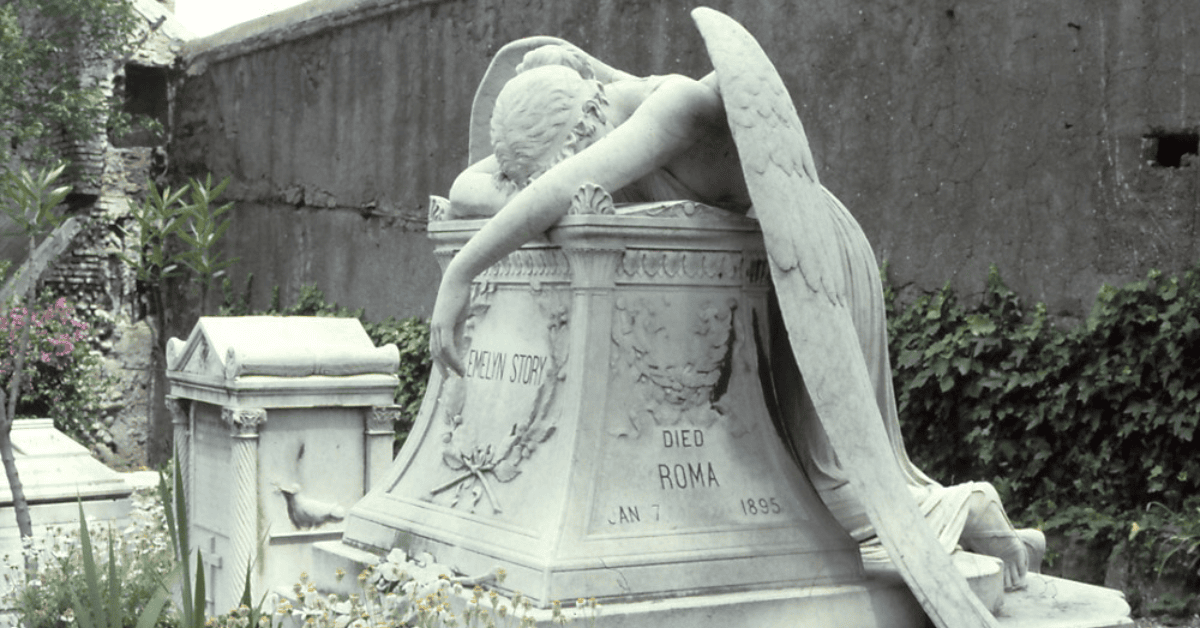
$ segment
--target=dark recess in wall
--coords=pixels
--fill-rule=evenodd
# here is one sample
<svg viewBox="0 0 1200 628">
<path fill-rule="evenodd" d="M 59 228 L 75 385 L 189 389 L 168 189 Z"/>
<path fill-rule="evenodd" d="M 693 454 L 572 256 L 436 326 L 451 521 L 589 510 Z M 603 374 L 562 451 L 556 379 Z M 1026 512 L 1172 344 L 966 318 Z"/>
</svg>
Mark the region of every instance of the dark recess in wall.
<svg viewBox="0 0 1200 628">
<path fill-rule="evenodd" d="M 1147 144 L 1147 157 L 1156 167 L 1178 168 L 1186 164 L 1185 156 L 1195 156 L 1200 154 L 1200 133 L 1194 132 L 1160 132 L 1146 136 Z"/>
<path fill-rule="evenodd" d="M 117 77 L 117 88 L 123 95 L 124 101 L 122 110 L 134 116 L 144 116 L 165 126 L 168 121 L 168 69 L 163 67 L 151 67 L 132 64 L 126 64 L 123 77 Z M 121 148 L 139 146 L 155 146 L 162 143 L 154 132 L 135 124 L 134 128 L 130 130 L 121 137 L 110 138 L 114 146 Z"/>
</svg>

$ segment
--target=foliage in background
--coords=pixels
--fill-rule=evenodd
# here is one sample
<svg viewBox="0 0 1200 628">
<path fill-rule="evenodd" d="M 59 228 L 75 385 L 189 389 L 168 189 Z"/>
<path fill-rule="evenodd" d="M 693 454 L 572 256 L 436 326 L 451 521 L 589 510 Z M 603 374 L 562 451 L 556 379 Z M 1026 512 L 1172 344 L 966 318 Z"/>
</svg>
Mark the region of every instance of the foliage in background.
<svg viewBox="0 0 1200 628">
<path fill-rule="evenodd" d="M 171 282 L 190 278 L 189 286 L 198 288 L 201 312 L 205 311 L 212 281 L 222 275 L 234 259 L 223 258 L 217 248 L 220 239 L 230 225 L 230 218 L 224 215 L 233 207 L 233 203 L 213 204 L 229 183 L 229 177 L 214 186 L 210 174 L 204 181 L 192 178 L 186 186 L 173 190 L 169 187 L 160 190 L 152 181 L 148 183 L 149 190 L 142 204 L 132 209 L 133 227 L 127 231 L 124 241 L 130 248 L 121 253 L 121 258 L 135 274 L 139 284 L 139 292 L 145 300 L 147 320 L 152 331 L 150 403 L 148 407 L 149 438 L 147 455 L 151 464 L 160 464 L 170 457 L 170 418 L 163 402 L 166 388 L 166 350 Z"/>
<path fill-rule="evenodd" d="M 1126 554 L 1130 580 L 1147 579 L 1152 576 L 1155 581 L 1180 583 L 1177 591 L 1169 587 L 1154 599 L 1149 600 L 1140 586 L 1128 587 L 1128 596 L 1132 604 L 1146 604 L 1146 612 L 1182 616 L 1200 613 L 1200 539 L 1200 494 L 1186 498 L 1180 510 L 1173 510 L 1158 502 L 1148 504 L 1141 515 L 1127 529 L 1127 537 L 1121 540 L 1118 549 Z"/>
<path fill-rule="evenodd" d="M 25 280 L 24 295 L 12 297 L 14 302 L 22 298 L 26 307 L 21 310 L 23 324 L 18 325 L 17 309 L 6 309 L 12 361 L 8 369 L 7 391 L 0 387 L 0 454 L 11 494 L 14 514 L 21 538 L 32 536 L 32 525 L 28 504 L 15 462 L 11 431 L 26 374 L 27 350 L 36 339 L 32 339 L 35 326 L 44 334 L 45 330 L 28 309 L 34 304 L 37 279 L 44 268 L 33 263 L 39 237 L 52 231 L 62 220 L 56 211 L 69 193 L 70 186 L 55 186 L 66 166 L 57 163 L 33 173 L 23 165 L 16 172 L 0 171 L 0 208 L 29 240 L 30 262 L 23 272 L 28 276 L 9 279 L 0 290 L 0 295 L 16 291 L 17 279 Z M 76 339 L 59 336 L 55 354 Z M 49 361 L 50 354 L 44 348 L 38 355 Z M 10 308 L 11 302 L 0 303 L 0 308 Z"/>
<path fill-rule="evenodd" d="M 104 397 L 108 387 L 115 378 L 104 373 L 99 355 L 91 346 L 97 321 L 81 319 L 69 304 L 48 294 L 42 294 L 31 307 L 40 311 L 35 318 L 35 327 L 25 354 L 22 391 L 15 407 L 17 417 L 52 417 L 57 427 L 88 446 L 102 440 L 101 433 L 105 426 L 98 422 L 104 412 Z M 32 172 L 23 166 L 9 173 L 0 173 L 0 206 L 22 233 L 33 240 L 45 234 L 62 222 L 56 209 L 69 192 L 68 186 L 55 186 L 66 166 L 58 164 Z M 7 382 L 20 341 L 18 333 L 27 314 L 26 308 L 19 306 L 0 315 L 0 381 Z M 25 267 L 22 272 L 36 274 L 52 263 L 53 259 L 46 259 L 41 267 L 36 264 Z M 11 264 L 6 260 L 0 262 L 0 277 L 5 277 Z"/>
<path fill-rule="evenodd" d="M 398 346 L 400 358 L 397 374 L 400 380 L 395 393 L 395 403 L 401 407 L 402 420 L 395 425 L 397 445 L 402 443 L 419 410 L 424 395 L 432 364 L 429 352 L 429 330 L 427 321 L 412 317 L 397 320 L 391 317 L 381 322 L 363 321 L 364 309 L 353 310 L 327 301 L 323 292 L 315 285 L 301 286 L 296 303 L 287 307 L 281 306 L 278 286 L 274 290 L 270 305 L 264 310 L 252 312 L 248 305 L 248 295 L 253 276 L 247 278 L 243 295 L 235 295 L 228 279 L 223 284 L 225 305 L 221 307 L 221 314 L 229 316 L 262 315 L 293 316 L 321 316 L 359 319 L 368 335 L 376 346 L 393 343 Z"/>
<path fill-rule="evenodd" d="M 47 417 L 53 419 L 56 427 L 87 446 L 100 441 L 100 432 L 106 427 L 97 420 L 104 414 L 105 396 L 115 377 L 104 373 L 99 353 L 90 346 L 92 323 L 82 319 L 64 299 L 42 295 L 35 313 L 35 331 L 31 336 L 31 345 L 26 349 L 25 375 L 26 387 L 16 406 L 17 417 Z M 6 381 L 16 347 L 17 334 L 23 319 L 24 308 L 18 307 L 0 315 L 0 381 Z"/>
<path fill-rule="evenodd" d="M 67 368 L 78 343 L 87 339 L 89 326 L 75 316 L 74 308 L 68 305 L 65 298 L 60 298 L 51 305 L 40 311 L 27 309 L 23 306 L 15 306 L 0 314 L 0 381 L 7 381 L 15 371 L 17 362 L 23 362 L 23 376 L 26 382 L 33 382 L 38 374 L 37 364 L 44 365 L 55 370 Z M 24 346 L 19 346 L 18 339 L 29 327 L 30 342 Z M 25 352 L 25 360 L 18 360 L 18 352 Z"/>
<path fill-rule="evenodd" d="M 33 240 L 47 234 L 61 223 L 62 217 L 55 211 L 71 191 L 70 186 L 55 186 L 67 167 L 65 163 L 57 162 L 38 170 L 31 170 L 23 165 L 12 171 L 0 172 L 0 208 L 14 223 L 23 235 Z"/>
<path fill-rule="evenodd" d="M 203 180 L 191 179 L 186 186 L 173 190 L 169 187 L 160 190 L 152 181 L 147 183 L 149 190 L 142 204 L 132 209 L 133 228 L 127 230 L 129 249 L 121 254 L 121 258 L 135 274 L 146 297 L 149 314 L 160 321 L 155 326 L 156 340 L 165 343 L 161 320 L 167 308 L 167 281 L 190 274 L 200 291 L 201 309 L 205 308 L 209 289 L 213 280 L 222 276 L 235 259 L 223 258 L 216 246 L 230 224 L 230 219 L 224 216 L 233 206 L 233 202 L 215 206 L 214 201 L 223 193 L 230 181 L 228 177 L 214 186 L 210 174 Z"/>
<path fill-rule="evenodd" d="M 106 130 L 106 126 L 128 124 L 128 116 L 121 116 L 119 102 L 98 83 L 86 81 L 79 59 L 81 50 L 116 67 L 131 55 L 135 44 L 133 36 L 137 22 L 131 3 L 119 0 L 0 0 L 0 141 L 0 168 L 9 163 L 14 152 L 38 164 L 51 160 L 51 145 L 60 138 L 70 142 L 88 139 Z"/>
<path fill-rule="evenodd" d="M 1049 530 L 1070 532 L 1085 541 L 1132 552 L 1126 533 L 1137 521 L 1143 530 L 1141 560 L 1162 563 L 1167 571 L 1185 564 L 1195 584 L 1196 545 L 1170 538 L 1200 538 L 1200 512 L 1193 496 L 1200 494 L 1200 462 L 1194 441 L 1200 416 L 1200 264 L 1175 278 L 1151 270 L 1146 279 L 1120 288 L 1104 286 L 1086 322 L 1068 330 L 1051 326 L 1042 303 L 1027 309 L 992 269 L 981 300 L 964 306 L 948 286 L 901 308 L 889 288 L 889 345 L 902 428 L 910 454 L 919 467 L 945 484 L 982 478 L 995 484 L 1014 519 Z M 1153 502 L 1162 506 L 1151 515 L 1146 505 Z M 1171 530 L 1190 530 L 1190 537 L 1174 534 Z"/>
</svg>

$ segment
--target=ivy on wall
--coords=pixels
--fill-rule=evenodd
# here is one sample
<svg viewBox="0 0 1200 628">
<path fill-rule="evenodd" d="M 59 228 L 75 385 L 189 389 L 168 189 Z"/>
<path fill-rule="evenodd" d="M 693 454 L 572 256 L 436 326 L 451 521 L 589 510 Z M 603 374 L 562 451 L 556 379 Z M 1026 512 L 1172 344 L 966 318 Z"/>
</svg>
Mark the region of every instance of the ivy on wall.
<svg viewBox="0 0 1200 628">
<path fill-rule="evenodd" d="M 889 340 L 902 427 L 912 457 L 932 476 L 949 484 L 977 478 L 991 480 L 1010 506 L 1010 513 L 1021 519 L 1027 505 L 1090 504 L 1113 512 L 1130 511 L 1153 501 L 1175 509 L 1200 488 L 1200 461 L 1193 442 L 1200 416 L 1200 264 L 1177 278 L 1151 271 L 1146 279 L 1120 288 L 1104 286 L 1086 323 L 1064 331 L 1049 324 L 1043 304 L 1026 308 L 992 268 L 980 303 L 965 307 L 948 287 L 901 307 L 890 293 Z"/>
<path fill-rule="evenodd" d="M 888 287 L 889 348 L 904 440 L 915 463 L 944 484 L 986 479 L 996 485 L 1013 520 L 1071 539 L 1101 553 L 1097 572 L 1087 575 L 1097 584 L 1114 577 L 1137 612 L 1185 615 L 1200 611 L 1200 461 L 1195 441 L 1200 409 L 1200 264 L 1176 277 L 1151 271 L 1144 281 L 1101 289 L 1086 323 L 1064 330 L 1050 324 L 1043 304 L 1025 307 L 992 268 L 981 300 L 965 306 L 947 286 L 902 307 Z M 1052 547 L 1048 558 L 1065 547 Z"/>
</svg>

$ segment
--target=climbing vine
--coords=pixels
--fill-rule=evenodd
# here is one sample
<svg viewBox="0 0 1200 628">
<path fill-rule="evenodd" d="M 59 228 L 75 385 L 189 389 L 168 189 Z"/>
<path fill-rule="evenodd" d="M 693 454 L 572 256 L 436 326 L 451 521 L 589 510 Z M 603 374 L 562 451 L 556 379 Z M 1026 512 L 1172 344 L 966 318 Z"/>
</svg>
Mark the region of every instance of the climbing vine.
<svg viewBox="0 0 1200 628">
<path fill-rule="evenodd" d="M 1028 307 L 1006 287 L 993 267 L 980 300 L 965 305 L 948 286 L 902 306 L 888 289 L 890 352 L 902 428 L 910 454 L 919 467 L 945 484 L 986 479 L 996 486 L 1016 522 L 1070 535 L 1078 541 L 1123 556 L 1132 601 L 1150 611 L 1181 611 L 1199 606 L 1197 596 L 1171 597 L 1174 593 L 1142 593 L 1143 584 L 1170 573 L 1193 592 L 1200 579 L 1200 462 L 1194 441 L 1200 414 L 1200 264 L 1175 277 L 1152 270 L 1145 279 L 1121 287 L 1103 286 L 1085 323 L 1065 329 L 1050 324 L 1044 304 Z"/>
<path fill-rule="evenodd" d="M 949 483 L 975 478 L 992 480 L 1019 517 L 1024 503 L 1099 504 L 1117 511 L 1131 510 L 1155 500 L 1175 510 L 1200 488 L 1200 458 L 1194 456 L 1194 437 L 1200 418 L 1200 319 L 1200 265 L 1175 278 L 1152 270 L 1144 281 L 1101 289 L 1086 323 L 1064 330 L 1049 324 L 1044 304 L 1027 308 L 992 269 L 981 301 L 964 306 L 948 286 L 903 308 L 894 304 L 889 320 L 890 347 L 902 426 L 912 455 L 931 475 Z"/>
</svg>

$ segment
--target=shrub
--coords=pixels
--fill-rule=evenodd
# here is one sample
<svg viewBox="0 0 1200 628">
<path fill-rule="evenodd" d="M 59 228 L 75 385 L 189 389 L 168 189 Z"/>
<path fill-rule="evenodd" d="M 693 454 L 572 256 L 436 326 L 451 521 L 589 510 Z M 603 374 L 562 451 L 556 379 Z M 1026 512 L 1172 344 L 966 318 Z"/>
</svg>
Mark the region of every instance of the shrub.
<svg viewBox="0 0 1200 628">
<path fill-rule="evenodd" d="M 1121 288 L 1103 287 L 1085 324 L 1064 331 L 1049 324 L 1042 303 L 1027 310 L 992 269 L 982 300 L 972 307 L 963 307 L 949 287 L 921 297 L 906 308 L 895 307 L 889 322 L 890 348 L 902 427 L 914 460 L 934 477 L 951 484 L 969 479 L 990 479 L 1020 517 L 1024 504 L 1100 504 L 1111 512 L 1128 512 L 1156 500 L 1177 511 L 1184 497 L 1200 490 L 1200 460 L 1192 455 L 1200 411 L 1196 401 L 1200 388 L 1200 266 L 1177 278 L 1151 272 L 1147 279 Z"/>
<path fill-rule="evenodd" d="M 21 557 L 4 557 L 4 576 L 9 588 L 2 602 L 17 613 L 24 628 L 57 628 L 74 623 L 78 597 L 88 590 L 85 574 L 80 531 L 55 528 L 40 536 L 26 539 L 25 554 L 34 558 L 37 571 L 24 574 L 25 565 Z M 107 573 L 111 566 L 121 583 L 123 604 L 117 610 L 124 626 L 133 627 L 143 610 L 159 590 L 174 564 L 171 547 L 164 524 L 162 502 L 150 491 L 137 491 L 133 496 L 132 524 L 122 530 L 113 530 L 110 524 L 92 524 L 93 539 L 107 539 L 112 546 L 111 558 L 107 547 L 94 555 L 100 571 Z M 160 628 L 174 627 L 174 615 L 164 615 L 156 625 Z"/>
<path fill-rule="evenodd" d="M 899 307 L 889 290 L 889 341 L 902 430 L 914 462 L 944 484 L 980 479 L 994 483 L 1014 520 L 1069 536 L 1106 555 L 1123 556 L 1131 602 L 1142 611 L 1186 612 L 1200 605 L 1195 593 L 1200 577 L 1200 464 L 1193 441 L 1200 417 L 1200 264 L 1175 278 L 1151 270 L 1146 279 L 1121 287 L 1103 286 L 1085 324 L 1062 330 L 1050 324 L 1043 304 L 1027 309 L 992 269 L 981 301 L 964 306 L 949 287 L 920 297 L 908 307 Z M 1181 591 L 1156 592 L 1162 577 L 1185 584 Z"/>
<path fill-rule="evenodd" d="M 17 416 L 53 418 L 56 427 L 84 444 L 90 445 L 97 441 L 104 426 L 97 420 L 103 413 L 105 396 L 114 379 L 103 372 L 99 353 L 91 345 L 95 324 L 78 315 L 65 298 L 43 295 L 32 315 L 24 307 L 15 307 L 0 315 L 0 380 L 6 383 L 14 365 L 16 348 L 20 333 L 27 320 L 33 323 L 24 368 L 22 392 L 17 407 Z"/>
</svg>

